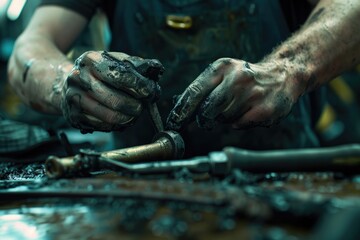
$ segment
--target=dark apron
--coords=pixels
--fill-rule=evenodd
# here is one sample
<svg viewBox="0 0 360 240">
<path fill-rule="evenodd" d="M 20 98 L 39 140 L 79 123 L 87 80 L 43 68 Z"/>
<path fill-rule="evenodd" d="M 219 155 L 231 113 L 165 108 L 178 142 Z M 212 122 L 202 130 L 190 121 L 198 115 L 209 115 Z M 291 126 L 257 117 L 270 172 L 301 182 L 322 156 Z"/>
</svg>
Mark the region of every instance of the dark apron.
<svg viewBox="0 0 360 240">
<path fill-rule="evenodd" d="M 160 83 L 163 91 L 161 99 L 158 104 L 164 121 L 173 106 L 172 96 L 181 94 L 188 85 L 211 63 L 220 57 L 228 57 L 241 59 L 255 63 L 267 54 L 278 44 L 289 36 L 289 32 L 277 1 L 243 0 L 152 0 L 145 1 L 136 0 L 132 1 L 119 1 L 113 23 L 113 38 L 111 50 L 124 52 L 128 54 L 148 58 L 157 58 L 162 62 L 165 68 L 165 73 Z M 210 151 L 220 150 L 225 146 L 236 146 L 251 149 L 270 149 L 308 147 L 317 146 L 317 140 L 311 129 L 311 121 L 308 112 L 310 105 L 308 97 L 304 96 L 294 108 L 291 114 L 279 125 L 269 128 L 258 128 L 245 131 L 233 130 L 230 126 L 220 125 L 211 131 L 199 129 L 195 123 L 191 124 L 182 132 L 186 145 L 186 156 L 206 154 Z M 151 142 L 154 132 L 148 115 L 144 113 L 134 126 L 117 135 L 118 147 L 132 146 Z M 191 27 L 184 29 L 179 29 L 169 25 L 170 16 L 178 16 L 182 19 L 191 19 Z"/>
</svg>

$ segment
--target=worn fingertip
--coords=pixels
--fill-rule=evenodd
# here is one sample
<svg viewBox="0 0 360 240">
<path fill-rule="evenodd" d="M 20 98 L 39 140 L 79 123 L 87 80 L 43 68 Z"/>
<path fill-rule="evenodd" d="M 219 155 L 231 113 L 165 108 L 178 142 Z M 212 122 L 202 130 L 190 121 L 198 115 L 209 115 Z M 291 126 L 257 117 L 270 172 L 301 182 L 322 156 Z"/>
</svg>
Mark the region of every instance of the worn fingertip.
<svg viewBox="0 0 360 240">
<path fill-rule="evenodd" d="M 176 122 L 174 118 L 175 118 L 173 113 L 170 113 L 170 114 L 167 119 L 166 121 L 165 128 L 167 130 L 172 130 L 179 131 L 181 128 L 181 123 L 180 125 L 177 121 Z"/>
</svg>

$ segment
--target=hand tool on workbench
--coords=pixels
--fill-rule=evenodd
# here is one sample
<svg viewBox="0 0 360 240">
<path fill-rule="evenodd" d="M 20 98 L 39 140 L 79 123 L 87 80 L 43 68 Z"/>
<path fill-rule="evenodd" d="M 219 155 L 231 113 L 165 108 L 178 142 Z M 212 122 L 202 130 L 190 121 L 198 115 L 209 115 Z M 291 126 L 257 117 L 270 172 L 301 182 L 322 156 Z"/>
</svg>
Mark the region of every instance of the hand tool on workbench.
<svg viewBox="0 0 360 240">
<path fill-rule="evenodd" d="M 159 173 L 175 171 L 185 167 L 192 172 L 203 173 L 208 173 L 212 175 L 220 175 L 224 176 L 230 173 L 234 169 L 238 169 L 244 171 L 256 173 L 283 172 L 322 172 L 329 171 L 353 173 L 360 173 L 360 145 L 354 144 L 341 146 L 321 148 L 286 150 L 252 151 L 231 147 L 226 148 L 220 152 L 212 152 L 207 156 L 196 157 L 191 159 L 166 161 L 152 162 L 132 164 L 121 162 L 105 157 L 101 157 L 101 159 L 119 167 L 120 169 L 131 172 L 148 174 L 153 173 Z"/>
<path fill-rule="evenodd" d="M 184 151 L 184 143 L 182 138 L 176 131 L 164 131 L 158 133 L 155 137 L 155 141 L 149 144 L 104 152 L 101 153 L 89 150 L 82 150 L 80 154 L 71 157 L 59 158 L 55 156 L 49 156 L 45 163 L 46 174 L 52 178 L 56 178 L 64 176 L 76 176 L 77 172 L 79 174 L 91 171 L 97 171 L 101 166 L 101 160 L 108 159 L 130 163 L 165 160 L 166 159 L 177 159 L 182 158 Z"/>
<path fill-rule="evenodd" d="M 130 164 L 105 154 L 98 155 L 97 160 L 117 167 L 117 170 L 125 171 L 142 174 L 168 173 L 185 168 L 192 172 L 199 173 L 208 173 L 212 175 L 223 176 L 227 175 L 234 169 L 256 173 L 283 172 L 323 172 L 330 171 L 350 173 L 360 173 L 360 145 L 355 144 L 334 147 L 288 150 L 260 151 L 251 151 L 237 148 L 229 147 L 220 152 L 212 152 L 207 156 L 202 156 L 183 160 L 157 161 L 137 163 Z M 50 168 L 50 164 L 52 164 L 51 159 L 47 161 L 47 174 L 51 177 L 61 177 L 61 175 L 56 167 Z"/>
</svg>

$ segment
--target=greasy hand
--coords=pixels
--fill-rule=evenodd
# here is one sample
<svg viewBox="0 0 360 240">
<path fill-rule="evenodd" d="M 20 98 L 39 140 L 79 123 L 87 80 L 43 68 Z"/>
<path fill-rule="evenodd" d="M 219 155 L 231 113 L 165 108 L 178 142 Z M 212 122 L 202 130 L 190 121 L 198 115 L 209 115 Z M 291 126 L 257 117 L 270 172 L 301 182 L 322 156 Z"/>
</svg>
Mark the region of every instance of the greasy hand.
<svg viewBox="0 0 360 240">
<path fill-rule="evenodd" d="M 195 116 L 200 127 L 210 129 L 214 127 L 218 122 L 232 124 L 233 128 L 240 129 L 258 126 L 269 126 L 277 122 L 288 114 L 299 96 L 298 91 L 291 76 L 286 66 L 275 62 L 262 62 L 258 64 L 251 64 L 241 60 L 226 58 L 222 58 L 213 63 L 190 84 L 177 101 L 167 120 L 167 128 L 176 130 L 180 130 L 186 124 L 192 120 Z"/>
<path fill-rule="evenodd" d="M 95 130 L 104 131 L 121 130 L 126 127 L 132 125 L 140 114 L 143 108 L 142 101 L 154 101 L 160 96 L 160 87 L 157 82 L 163 71 L 163 67 L 159 61 L 152 59 L 142 59 L 138 57 L 131 57 L 122 53 L 112 53 L 91 51 L 83 53 L 76 61 L 72 71 L 67 78 L 64 86 L 62 90 L 61 109 L 65 117 L 73 127 L 79 128 L 83 132 L 91 132 Z"/>
</svg>

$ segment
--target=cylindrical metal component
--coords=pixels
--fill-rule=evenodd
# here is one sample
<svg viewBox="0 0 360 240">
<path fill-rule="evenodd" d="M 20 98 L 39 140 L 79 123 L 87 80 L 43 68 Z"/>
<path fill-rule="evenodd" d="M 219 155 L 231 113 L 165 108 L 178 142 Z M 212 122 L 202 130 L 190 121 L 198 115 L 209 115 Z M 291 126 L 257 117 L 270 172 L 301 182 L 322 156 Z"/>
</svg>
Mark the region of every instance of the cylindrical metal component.
<svg viewBox="0 0 360 240">
<path fill-rule="evenodd" d="M 81 153 L 71 157 L 61 158 L 54 156 L 49 156 L 45 163 L 45 168 L 47 176 L 51 178 L 58 178 L 64 176 L 69 176 L 88 175 L 90 171 L 96 171 L 99 167 L 99 158 L 102 154 L 89 150 L 80 150 Z"/>
<path fill-rule="evenodd" d="M 170 159 L 178 159 L 182 158 L 184 151 L 184 143 L 182 138 L 176 131 L 166 131 L 156 134 L 154 142 L 150 144 L 115 150 L 100 153 L 99 156 L 102 157 L 129 163 L 156 161 Z M 90 171 L 92 167 L 98 165 L 89 164 L 91 160 L 84 158 L 89 156 L 89 153 L 83 153 L 84 156 L 78 155 L 72 157 L 58 158 L 54 156 L 50 156 L 45 163 L 46 174 L 52 178 L 58 178 L 64 176 L 74 175 L 76 173 L 80 173 L 83 171 Z"/>
<path fill-rule="evenodd" d="M 279 172 L 292 172 L 290 171 L 303 172 L 330 171 L 349 172 L 360 172 L 360 145 L 356 144 L 350 144 L 341 146 L 321 148 L 284 150 L 258 151 L 252 151 L 230 147 L 224 149 L 232 168 L 237 168 L 242 170 L 256 173 Z"/>
<path fill-rule="evenodd" d="M 127 148 L 115 150 L 107 152 L 102 153 L 101 156 L 103 157 L 130 163 L 142 162 L 158 160 L 173 159 L 179 159 L 183 157 L 184 151 L 184 144 L 183 140 L 179 134 L 173 131 L 166 131 L 164 132 L 160 132 L 155 136 L 155 140 L 153 143 L 145 145 Z"/>
<path fill-rule="evenodd" d="M 74 169 L 76 168 L 76 164 L 74 158 L 75 157 L 59 158 L 55 156 L 49 156 L 46 161 L 45 164 L 45 168 L 47 176 L 51 178 L 59 178 L 57 177 L 63 176 L 70 172 Z"/>
</svg>

